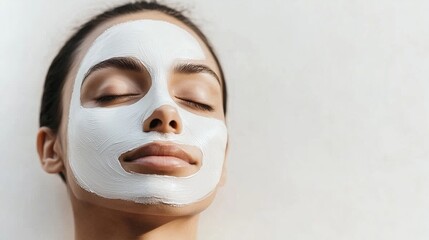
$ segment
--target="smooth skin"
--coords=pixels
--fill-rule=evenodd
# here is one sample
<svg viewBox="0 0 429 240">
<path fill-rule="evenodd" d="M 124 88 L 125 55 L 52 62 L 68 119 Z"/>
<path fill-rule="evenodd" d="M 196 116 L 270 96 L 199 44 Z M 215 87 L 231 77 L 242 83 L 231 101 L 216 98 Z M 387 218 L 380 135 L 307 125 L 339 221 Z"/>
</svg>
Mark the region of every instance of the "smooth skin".
<svg viewBox="0 0 429 240">
<path fill-rule="evenodd" d="M 62 95 L 62 120 L 57 133 L 46 127 L 40 127 L 37 136 L 37 148 L 42 168 L 48 173 L 57 174 L 63 171 L 67 180 L 66 186 L 71 200 L 74 218 L 76 240 L 119 239 L 140 239 L 151 240 L 164 239 L 189 240 L 196 239 L 199 213 L 208 207 L 213 200 L 217 189 L 201 201 L 181 207 L 159 204 L 148 205 L 135 203 L 130 201 L 106 199 L 82 189 L 77 183 L 70 168 L 67 157 L 67 122 L 72 89 L 79 65 L 91 44 L 103 31 L 116 24 L 132 20 L 145 19 L 162 20 L 176 25 L 189 32 L 197 39 L 205 53 L 207 59 L 200 61 L 192 61 L 192 63 L 206 65 L 220 77 L 220 71 L 213 57 L 206 46 L 192 30 L 182 23 L 174 18 L 157 11 L 148 11 L 139 13 L 124 15 L 113 19 L 102 24 L 89 35 L 82 44 L 77 56 L 66 80 Z M 191 112 L 225 121 L 222 104 L 222 95 L 221 86 L 223 78 L 218 86 L 208 85 L 209 80 L 205 86 L 195 82 L 185 85 L 184 78 L 189 78 L 188 74 L 176 73 L 171 68 L 169 83 L 170 94 L 175 91 L 195 86 L 208 89 L 205 96 L 200 96 L 207 100 L 214 109 L 210 111 L 205 111 L 190 104 L 182 103 L 180 99 L 176 99 L 178 104 Z M 174 121 L 178 123 L 175 127 L 161 125 L 151 130 L 168 133 L 176 133 L 181 126 L 181 118 L 170 108 L 159 108 L 158 113 L 163 123 Z M 82 104 L 94 107 L 110 107 L 94 105 L 91 94 L 99 92 L 101 83 L 82 86 L 82 94 L 88 94 L 81 98 Z M 109 103 L 103 102 L 103 104 L 131 104 L 137 100 L 134 98 L 116 99 Z M 109 90 L 122 90 L 128 88 L 126 81 L 117 83 L 113 80 Z M 197 77 L 202 79 L 213 77 L 206 73 L 196 73 Z M 222 185 L 225 178 L 225 168 L 218 186 Z"/>
</svg>

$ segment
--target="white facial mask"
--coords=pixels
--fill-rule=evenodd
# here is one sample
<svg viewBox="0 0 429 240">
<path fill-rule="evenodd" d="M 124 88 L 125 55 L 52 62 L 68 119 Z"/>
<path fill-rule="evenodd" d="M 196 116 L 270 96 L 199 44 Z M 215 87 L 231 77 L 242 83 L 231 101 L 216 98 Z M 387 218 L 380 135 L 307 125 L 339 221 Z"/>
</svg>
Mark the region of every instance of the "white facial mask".
<svg viewBox="0 0 429 240">
<path fill-rule="evenodd" d="M 205 60 L 204 52 L 196 39 L 189 33 L 179 27 L 164 21 L 150 20 L 138 20 L 118 24 L 108 29 L 97 38 L 86 54 L 79 68 L 74 85 L 71 100 L 68 125 L 68 155 L 70 167 L 77 182 L 82 188 L 105 198 L 128 200 L 143 204 L 158 203 L 177 205 L 189 204 L 203 199 L 215 189 L 221 177 L 227 140 L 227 130 L 223 121 L 194 114 L 177 105 L 169 94 L 167 78 L 175 62 L 179 60 Z M 81 103 L 81 87 L 84 76 L 91 67 L 100 62 L 114 57 L 131 57 L 139 59 L 147 68 L 151 76 L 152 84 L 147 94 L 137 102 L 130 105 L 111 107 L 84 108 Z M 133 173 L 129 173 L 122 168 L 118 159 L 121 154 L 153 141 L 165 141 L 198 147 L 202 152 L 202 165 L 198 172 L 186 177 Z M 164 105 L 170 105 L 177 109 L 182 122 L 183 128 L 180 134 L 152 132 L 143 132 L 143 122 L 158 108 Z"/>
</svg>

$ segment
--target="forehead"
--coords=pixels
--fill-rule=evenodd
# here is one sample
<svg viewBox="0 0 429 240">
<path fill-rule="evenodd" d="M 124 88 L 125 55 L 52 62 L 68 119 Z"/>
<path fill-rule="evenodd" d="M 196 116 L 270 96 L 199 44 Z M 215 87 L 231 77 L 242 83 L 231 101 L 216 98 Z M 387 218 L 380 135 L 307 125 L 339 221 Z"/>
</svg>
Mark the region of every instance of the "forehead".
<svg viewBox="0 0 429 240">
<path fill-rule="evenodd" d="M 193 61 L 205 60 L 205 54 L 197 40 L 190 33 L 175 25 L 164 21 L 148 19 L 129 21 L 112 26 L 100 35 L 92 44 L 80 66 L 76 81 L 81 79 L 78 78 L 86 72 L 94 65 L 113 57 L 123 57 L 132 56 L 144 63 L 150 72 L 153 74 L 151 70 L 163 68 L 167 72 L 175 62 L 183 60 L 195 62 Z"/>
<path fill-rule="evenodd" d="M 93 44 L 96 39 L 105 34 L 106 30 L 108 31 L 112 28 L 131 22 L 135 22 L 139 20 L 152 20 L 160 22 L 164 22 L 169 25 L 173 26 L 180 30 L 175 33 L 186 32 L 189 36 L 189 45 L 198 45 L 202 49 L 205 56 L 205 64 L 210 65 L 216 73 L 220 72 L 219 68 L 210 51 L 207 46 L 193 30 L 185 24 L 173 17 L 158 11 L 146 11 L 137 13 L 122 15 L 109 20 L 101 24 L 86 37 L 80 46 L 76 54 L 70 73 L 71 77 L 74 78 L 77 70 L 82 62 L 83 59 Z M 170 36 L 166 35 L 161 37 L 165 37 L 168 39 L 159 39 L 157 44 L 162 45 L 174 43 L 170 38 L 172 37 L 170 32 Z M 126 44 L 133 40 L 128 39 L 125 41 L 121 38 L 122 44 L 117 44 L 126 48 Z M 156 34 L 158 29 L 153 29 L 154 31 L 146 28 L 146 32 L 150 34 Z M 141 48 L 150 49 L 151 47 L 147 40 Z M 142 38 L 141 34 L 138 38 Z"/>
</svg>

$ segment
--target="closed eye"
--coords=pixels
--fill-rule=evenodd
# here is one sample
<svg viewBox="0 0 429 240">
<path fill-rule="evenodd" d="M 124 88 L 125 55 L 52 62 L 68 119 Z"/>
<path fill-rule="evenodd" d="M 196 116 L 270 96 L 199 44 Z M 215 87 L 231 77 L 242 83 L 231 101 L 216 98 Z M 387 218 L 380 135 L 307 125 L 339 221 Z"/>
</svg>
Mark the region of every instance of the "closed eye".
<svg viewBox="0 0 429 240">
<path fill-rule="evenodd" d="M 140 94 L 135 94 L 134 93 L 130 94 L 114 95 L 104 95 L 99 97 L 95 99 L 95 102 L 102 104 L 105 104 L 113 101 L 116 100 L 124 98 L 129 98 L 134 97 L 139 95 Z"/>
<path fill-rule="evenodd" d="M 198 110 L 207 111 L 211 112 L 215 110 L 214 109 L 212 106 L 202 103 L 192 100 L 178 97 L 176 96 L 177 99 L 179 99 L 185 104 L 193 108 Z"/>
</svg>

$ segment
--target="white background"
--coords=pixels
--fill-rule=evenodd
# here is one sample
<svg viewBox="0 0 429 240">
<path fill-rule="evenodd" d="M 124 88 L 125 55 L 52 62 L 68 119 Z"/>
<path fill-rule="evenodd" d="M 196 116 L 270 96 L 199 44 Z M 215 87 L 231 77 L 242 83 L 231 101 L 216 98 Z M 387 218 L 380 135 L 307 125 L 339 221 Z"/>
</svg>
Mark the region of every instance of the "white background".
<svg viewBox="0 0 429 240">
<path fill-rule="evenodd" d="M 201 239 L 335 239 L 429 239 L 429 1 L 371 0 L 297 0 L 173 1 L 165 2 L 188 8 L 192 17 L 214 43 L 226 72 L 229 94 L 229 109 L 230 147 L 227 184 L 219 193 L 215 202 L 202 216 L 199 234 Z M 50 0 L 24 1 L 0 0 L 0 239 L 71 239 L 73 234 L 71 210 L 65 187 L 57 176 L 43 173 L 34 147 L 43 81 L 49 64 L 72 30 L 100 11 L 125 1 L 121 0 L 66 1 Z"/>
</svg>

